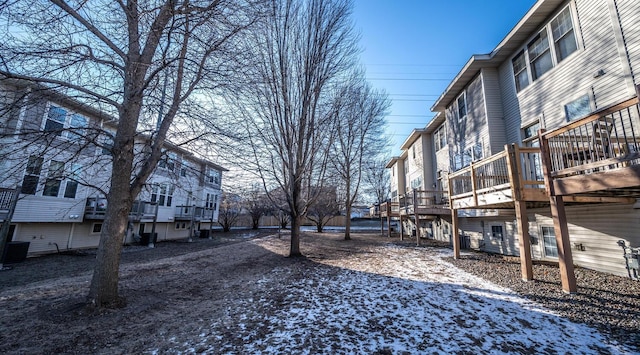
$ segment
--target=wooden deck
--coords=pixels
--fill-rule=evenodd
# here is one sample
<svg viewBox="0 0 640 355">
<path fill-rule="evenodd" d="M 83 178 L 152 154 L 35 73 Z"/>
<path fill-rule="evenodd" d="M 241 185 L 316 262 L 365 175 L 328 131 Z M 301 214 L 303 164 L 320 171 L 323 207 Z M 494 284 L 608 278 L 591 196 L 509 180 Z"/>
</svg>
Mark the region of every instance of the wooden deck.
<svg viewBox="0 0 640 355">
<path fill-rule="evenodd" d="M 640 196 L 640 112 L 638 96 L 598 111 L 593 114 L 548 132 L 541 130 L 539 134 L 543 173 L 546 190 L 549 200 L 556 238 L 563 291 L 570 293 L 577 292 L 565 207 L 565 202 L 581 198 L 600 199 L 604 202 L 616 199 L 627 199 L 630 203 Z"/>
<path fill-rule="evenodd" d="M 380 211 L 381 218 L 386 218 L 389 226 L 392 219 L 400 220 L 400 234 L 402 239 L 403 234 L 402 227 L 402 221 L 408 219 L 413 219 L 417 225 L 420 220 L 436 219 L 436 217 L 450 214 L 448 192 L 440 190 L 414 190 L 406 194 L 398 196 L 394 199 L 381 204 Z M 416 237 L 418 245 L 421 236 L 419 227 Z M 391 228 L 388 228 L 388 235 L 391 236 Z"/>
</svg>

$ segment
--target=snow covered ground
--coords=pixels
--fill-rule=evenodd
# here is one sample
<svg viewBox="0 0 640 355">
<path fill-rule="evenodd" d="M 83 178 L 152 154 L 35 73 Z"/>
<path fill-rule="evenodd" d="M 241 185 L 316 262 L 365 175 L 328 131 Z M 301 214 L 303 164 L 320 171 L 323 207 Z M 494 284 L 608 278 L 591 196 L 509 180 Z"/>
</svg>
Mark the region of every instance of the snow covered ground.
<svg viewBox="0 0 640 355">
<path fill-rule="evenodd" d="M 633 352 L 616 344 L 611 344 L 598 332 L 586 326 L 572 323 L 532 303 L 514 295 L 507 289 L 494 285 L 460 270 L 442 260 L 443 252 L 427 248 L 408 248 L 385 244 L 336 257 L 322 254 L 308 256 L 314 263 L 300 268 L 277 267 L 254 284 L 260 298 L 243 300 L 242 311 L 230 310 L 228 317 L 203 325 L 192 338 L 177 340 L 171 348 L 171 352 L 188 353 L 199 352 L 245 354 L 417 354 L 429 353 L 540 354 L 619 354 Z M 251 242 L 279 253 L 288 241 L 272 238 Z M 294 279 L 296 273 L 304 274 L 299 283 L 282 282 Z M 241 341 L 230 342 L 228 334 Z"/>
</svg>

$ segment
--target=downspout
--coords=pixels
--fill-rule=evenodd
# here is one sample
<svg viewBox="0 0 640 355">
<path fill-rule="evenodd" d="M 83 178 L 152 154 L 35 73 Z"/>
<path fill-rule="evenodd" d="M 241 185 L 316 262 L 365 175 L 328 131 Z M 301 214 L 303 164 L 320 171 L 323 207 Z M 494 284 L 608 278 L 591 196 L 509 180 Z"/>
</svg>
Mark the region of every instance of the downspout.
<svg viewBox="0 0 640 355">
<path fill-rule="evenodd" d="M 618 8 L 617 0 L 609 0 L 608 3 L 612 24 L 613 32 L 615 36 L 617 46 L 623 73 L 628 91 L 631 95 L 636 94 L 635 83 L 635 79 L 626 38 L 625 38 L 620 15 Z"/>
</svg>

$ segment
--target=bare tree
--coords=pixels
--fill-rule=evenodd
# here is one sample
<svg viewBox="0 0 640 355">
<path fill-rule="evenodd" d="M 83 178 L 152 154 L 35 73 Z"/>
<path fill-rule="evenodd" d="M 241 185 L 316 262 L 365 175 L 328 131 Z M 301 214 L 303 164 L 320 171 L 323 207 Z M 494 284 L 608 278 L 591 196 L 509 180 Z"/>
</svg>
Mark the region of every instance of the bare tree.
<svg viewBox="0 0 640 355">
<path fill-rule="evenodd" d="M 223 232 L 229 232 L 231 229 L 237 222 L 242 212 L 242 202 L 240 196 L 233 194 L 223 193 L 219 208 L 218 222 L 223 228 Z"/>
<path fill-rule="evenodd" d="M 345 239 L 350 240 L 350 218 L 352 206 L 358 198 L 363 175 L 367 169 L 365 160 L 385 147 L 383 136 L 386 112 L 390 106 L 390 102 L 386 94 L 375 90 L 366 82 L 362 71 L 355 70 L 336 93 L 334 108 L 337 119 L 336 132 L 336 137 L 332 146 L 332 167 L 341 182 L 341 194 L 346 214 Z"/>
<path fill-rule="evenodd" d="M 336 189 L 335 187 L 327 186 L 323 186 L 321 191 L 308 209 L 306 217 L 316 225 L 317 232 L 322 233 L 324 228 L 330 220 L 339 214 L 339 205 L 337 200 Z"/>
<path fill-rule="evenodd" d="M 271 0 L 271 11 L 262 24 L 261 29 L 245 44 L 253 64 L 248 65 L 247 80 L 238 90 L 238 95 L 230 98 L 230 103 L 237 103 L 236 113 L 244 119 L 250 153 L 245 155 L 253 158 L 247 164 L 262 180 L 265 189 L 273 200 L 272 191 L 281 192 L 286 203 L 283 209 L 290 216 L 291 230 L 290 256 L 300 256 L 300 224 L 314 198 L 312 186 L 321 186 L 326 168 L 334 118 L 329 109 L 329 87 L 354 63 L 357 47 L 350 16 L 352 5 L 350 0 Z"/>
<path fill-rule="evenodd" d="M 260 224 L 260 218 L 273 209 L 273 207 L 271 203 L 264 192 L 261 186 L 254 186 L 248 191 L 245 204 L 247 211 L 251 217 L 252 223 L 252 229 L 258 229 Z"/>
<path fill-rule="evenodd" d="M 230 73 L 226 69 L 224 56 L 231 54 L 228 41 L 249 26 L 255 17 L 250 12 L 258 8 L 252 0 L 232 0 L 206 1 L 202 0 L 132 1 L 77 1 L 54 0 L 47 2 L 8 1 L 2 4 L 0 15 L 8 30 L 0 35 L 0 63 L 9 78 L 27 79 L 61 92 L 117 118 L 116 128 L 109 146 L 111 175 L 108 181 L 107 208 L 100 239 L 95 267 L 88 297 L 89 301 L 97 307 L 122 305 L 118 290 L 120 254 L 130 208 L 161 157 L 166 139 L 174 132 L 171 128 L 176 118 L 189 116 L 188 106 L 194 107 L 201 103 L 199 93 L 214 89 L 228 81 Z M 145 133 L 144 149 L 135 148 L 140 133 Z"/>
<path fill-rule="evenodd" d="M 374 156 L 369 158 L 366 164 L 363 176 L 364 178 L 364 192 L 369 195 L 372 203 L 379 205 L 388 200 L 390 188 L 389 170 L 385 168 L 386 163 L 383 159 L 387 157 L 381 156 Z"/>
</svg>

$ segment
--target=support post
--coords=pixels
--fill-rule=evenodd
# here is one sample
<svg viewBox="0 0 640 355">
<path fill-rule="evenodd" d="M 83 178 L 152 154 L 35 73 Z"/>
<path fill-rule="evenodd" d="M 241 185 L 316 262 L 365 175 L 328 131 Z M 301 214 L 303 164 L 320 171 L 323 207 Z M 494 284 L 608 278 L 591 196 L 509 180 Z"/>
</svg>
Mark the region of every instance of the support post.
<svg viewBox="0 0 640 355">
<path fill-rule="evenodd" d="M 391 238 L 391 201 L 389 200 L 386 205 L 387 217 L 387 221 L 388 237 Z"/>
<path fill-rule="evenodd" d="M 459 259 L 460 257 L 460 243 L 459 226 L 458 215 L 458 211 L 459 210 L 451 208 L 452 217 L 452 221 L 453 237 L 452 235 L 453 249 L 454 259 Z"/>
<path fill-rule="evenodd" d="M 551 165 L 550 152 L 548 142 L 543 136 L 545 129 L 540 129 L 539 134 L 543 173 L 546 189 L 550 199 L 551 214 L 553 219 L 558 252 L 559 265 L 563 292 L 572 293 L 577 292 L 577 287 L 573 263 L 565 210 L 563 198 L 561 195 L 556 195 L 551 174 Z"/>
<path fill-rule="evenodd" d="M 415 220 L 416 236 L 416 245 L 419 246 L 420 244 L 420 227 L 419 223 L 418 204 L 418 193 L 416 189 L 414 189 L 413 192 L 413 196 L 414 216 Z"/>
<path fill-rule="evenodd" d="M 527 281 L 533 280 L 533 274 L 530 243 L 528 229 L 528 222 L 526 202 L 522 200 L 523 195 L 522 176 L 520 166 L 520 153 L 518 147 L 514 144 L 504 146 L 507 153 L 507 163 L 510 182 L 514 204 L 517 223 L 522 280 Z"/>
</svg>

